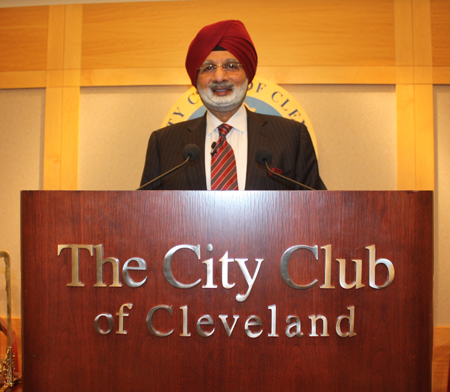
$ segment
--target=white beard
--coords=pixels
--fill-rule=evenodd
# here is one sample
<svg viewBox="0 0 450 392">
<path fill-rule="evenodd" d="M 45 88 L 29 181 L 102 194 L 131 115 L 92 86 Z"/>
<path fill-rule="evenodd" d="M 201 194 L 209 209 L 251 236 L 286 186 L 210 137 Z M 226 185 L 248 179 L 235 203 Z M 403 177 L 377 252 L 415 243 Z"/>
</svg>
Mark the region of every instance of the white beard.
<svg viewBox="0 0 450 392">
<path fill-rule="evenodd" d="M 246 96 L 248 83 L 246 78 L 246 83 L 237 89 L 235 88 L 233 83 L 228 82 L 216 83 L 211 83 L 204 89 L 199 88 L 197 83 L 197 88 L 200 96 L 204 105 L 209 109 L 214 110 L 220 112 L 226 112 L 231 111 L 239 107 L 244 101 Z M 231 87 L 232 92 L 226 96 L 215 96 L 213 92 L 213 87 L 219 87 L 217 86 Z"/>
</svg>

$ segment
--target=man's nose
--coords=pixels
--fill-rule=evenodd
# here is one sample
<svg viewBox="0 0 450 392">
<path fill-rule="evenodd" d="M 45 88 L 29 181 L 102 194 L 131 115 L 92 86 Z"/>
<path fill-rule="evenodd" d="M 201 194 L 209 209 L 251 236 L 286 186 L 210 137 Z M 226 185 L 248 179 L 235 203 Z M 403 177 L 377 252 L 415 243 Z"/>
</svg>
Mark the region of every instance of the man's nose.
<svg viewBox="0 0 450 392">
<path fill-rule="evenodd" d="M 214 80 L 218 82 L 220 82 L 227 79 L 227 75 L 225 71 L 224 71 L 222 66 L 217 66 L 214 75 Z"/>
</svg>

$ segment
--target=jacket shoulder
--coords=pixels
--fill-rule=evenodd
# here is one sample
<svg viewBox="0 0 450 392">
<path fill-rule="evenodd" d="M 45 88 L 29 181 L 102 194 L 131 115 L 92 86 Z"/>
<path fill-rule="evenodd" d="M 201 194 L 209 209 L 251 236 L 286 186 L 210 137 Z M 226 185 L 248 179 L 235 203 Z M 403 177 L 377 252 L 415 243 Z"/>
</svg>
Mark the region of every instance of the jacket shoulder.
<svg viewBox="0 0 450 392">
<path fill-rule="evenodd" d="M 204 123 L 206 127 L 206 116 L 201 117 L 169 125 L 153 132 L 158 134 L 158 136 L 170 135 L 170 134 L 178 132 L 181 130 L 194 130 L 201 127 Z"/>
<path fill-rule="evenodd" d="M 301 129 L 306 130 L 305 124 L 292 119 L 286 118 L 279 116 L 259 113 L 248 111 L 248 116 L 249 120 L 259 123 L 263 126 L 267 126 L 271 127 L 275 126 L 276 128 L 293 129 Z"/>
</svg>

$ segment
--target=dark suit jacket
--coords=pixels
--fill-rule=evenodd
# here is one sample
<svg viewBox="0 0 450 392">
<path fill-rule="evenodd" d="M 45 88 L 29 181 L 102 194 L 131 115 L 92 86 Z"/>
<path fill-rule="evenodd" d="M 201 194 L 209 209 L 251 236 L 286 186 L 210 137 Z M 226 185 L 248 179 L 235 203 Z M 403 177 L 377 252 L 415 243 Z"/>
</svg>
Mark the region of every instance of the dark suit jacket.
<svg viewBox="0 0 450 392">
<path fill-rule="evenodd" d="M 296 185 L 272 175 L 268 175 L 266 168 L 256 162 L 255 155 L 259 148 L 267 148 L 273 156 L 270 166 L 281 170 L 283 175 L 318 190 L 326 188 L 319 175 L 318 165 L 313 145 L 309 133 L 303 123 L 281 117 L 259 114 L 247 111 L 248 119 L 248 160 L 246 184 L 245 190 L 286 190 L 303 189 Z M 184 161 L 182 154 L 183 148 L 189 144 L 197 144 L 200 149 L 200 156 L 197 160 L 188 162 L 185 166 L 143 189 L 166 190 L 206 190 L 205 160 L 204 151 L 206 127 L 206 116 L 172 125 L 152 133 L 149 142 L 141 185 L 180 164 Z"/>
</svg>

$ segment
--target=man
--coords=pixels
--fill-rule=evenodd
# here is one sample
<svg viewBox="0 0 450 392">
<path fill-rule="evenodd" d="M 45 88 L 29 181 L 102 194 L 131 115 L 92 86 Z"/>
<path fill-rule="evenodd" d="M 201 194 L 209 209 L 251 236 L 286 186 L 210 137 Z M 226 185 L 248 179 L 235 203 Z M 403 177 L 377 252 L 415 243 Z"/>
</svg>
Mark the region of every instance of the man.
<svg viewBox="0 0 450 392">
<path fill-rule="evenodd" d="M 183 162 L 183 148 L 191 143 L 200 147 L 200 158 L 189 162 L 180 169 L 142 189 L 176 190 L 291 190 L 304 188 L 289 181 L 268 174 L 266 167 L 257 163 L 255 156 L 262 148 L 270 151 L 272 157 L 271 166 L 279 173 L 316 190 L 327 189 L 319 176 L 318 164 L 307 128 L 301 123 L 280 117 L 253 113 L 245 108 L 244 102 L 248 87 L 256 73 L 257 55 L 252 41 L 242 22 L 235 20 L 226 20 L 205 27 L 199 32 L 190 45 L 186 60 L 186 68 L 192 83 L 197 89 L 207 112 L 203 117 L 172 125 L 152 133 L 149 142 L 141 186 Z"/>
</svg>

